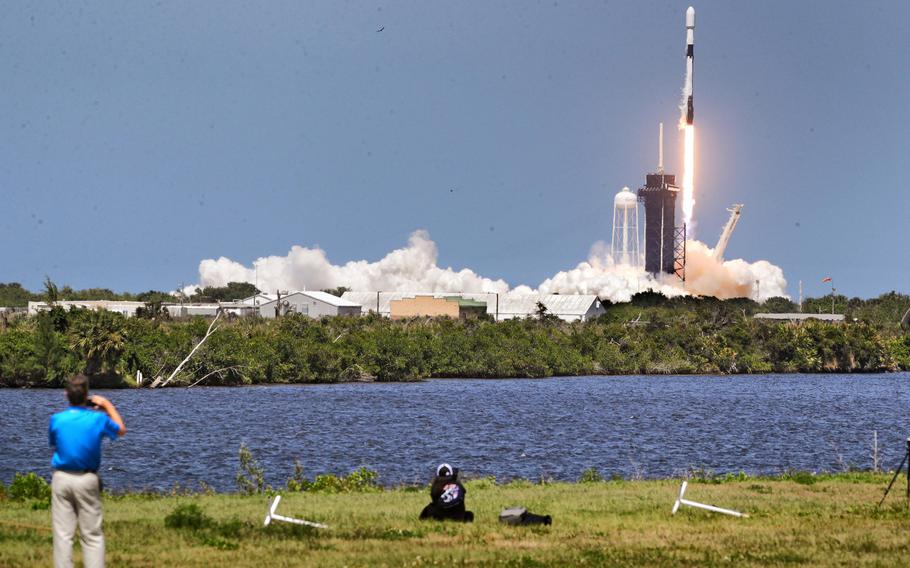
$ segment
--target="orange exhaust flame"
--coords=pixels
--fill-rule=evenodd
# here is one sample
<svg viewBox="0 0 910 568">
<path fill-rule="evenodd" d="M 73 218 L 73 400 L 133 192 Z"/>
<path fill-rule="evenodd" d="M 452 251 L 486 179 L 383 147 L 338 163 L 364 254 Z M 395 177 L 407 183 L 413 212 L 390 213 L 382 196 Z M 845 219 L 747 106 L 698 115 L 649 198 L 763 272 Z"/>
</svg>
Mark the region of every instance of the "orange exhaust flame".
<svg viewBox="0 0 910 568">
<path fill-rule="evenodd" d="M 682 209 L 685 223 L 688 227 L 692 227 L 693 212 L 695 203 L 694 194 L 694 146 L 695 140 L 694 125 L 684 125 L 684 165 L 682 189 L 683 189 L 683 198 Z"/>
</svg>

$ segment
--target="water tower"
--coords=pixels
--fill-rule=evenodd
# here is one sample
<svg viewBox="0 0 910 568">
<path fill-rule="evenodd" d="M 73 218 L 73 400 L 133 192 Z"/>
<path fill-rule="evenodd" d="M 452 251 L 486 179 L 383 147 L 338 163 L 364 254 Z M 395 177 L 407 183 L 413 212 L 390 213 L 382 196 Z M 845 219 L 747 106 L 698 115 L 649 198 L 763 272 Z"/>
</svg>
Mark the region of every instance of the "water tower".
<svg viewBox="0 0 910 568">
<path fill-rule="evenodd" d="M 638 197 L 625 186 L 614 198 L 613 229 L 611 247 L 611 253 L 615 263 L 640 267 L 638 219 Z"/>
</svg>

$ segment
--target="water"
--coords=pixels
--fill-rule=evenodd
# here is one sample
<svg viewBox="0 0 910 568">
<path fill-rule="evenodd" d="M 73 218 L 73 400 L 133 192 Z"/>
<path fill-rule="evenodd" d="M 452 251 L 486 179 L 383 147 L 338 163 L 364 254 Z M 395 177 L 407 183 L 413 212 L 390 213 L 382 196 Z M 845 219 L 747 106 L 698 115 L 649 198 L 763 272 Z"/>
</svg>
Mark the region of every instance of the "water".
<svg viewBox="0 0 910 568">
<path fill-rule="evenodd" d="M 884 465 L 894 468 L 900 460 L 910 428 L 910 373 L 883 375 L 781 375 L 773 376 L 599 377 L 499 380 L 439 380 L 407 384 L 366 384 L 98 391 L 116 404 L 130 429 L 127 436 L 115 442 L 106 441 L 102 471 L 106 486 L 116 490 L 208 484 L 219 490 L 233 490 L 241 441 L 251 448 L 273 485 L 283 485 L 298 458 L 309 476 L 319 473 L 346 473 L 362 466 L 378 471 L 383 485 L 427 481 L 437 463 L 447 460 L 470 476 L 576 479 L 585 468 L 596 467 L 605 475 L 656 477 L 678 475 L 693 467 L 722 472 L 777 473 L 789 468 L 816 471 L 841 469 L 843 463 L 870 468 L 873 431 L 877 429 Z M 8 483 L 16 471 L 33 471 L 48 475 L 51 452 L 47 445 L 47 424 L 50 414 L 65 407 L 63 390 L 6 390 L 0 390 L 0 480 Z"/>
</svg>

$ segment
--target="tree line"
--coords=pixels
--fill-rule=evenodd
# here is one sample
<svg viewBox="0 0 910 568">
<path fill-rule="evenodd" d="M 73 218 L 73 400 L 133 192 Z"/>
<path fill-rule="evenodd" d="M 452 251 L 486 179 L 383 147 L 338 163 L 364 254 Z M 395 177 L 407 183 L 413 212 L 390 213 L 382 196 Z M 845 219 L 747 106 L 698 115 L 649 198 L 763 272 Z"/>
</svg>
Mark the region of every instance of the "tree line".
<svg viewBox="0 0 910 568">
<path fill-rule="evenodd" d="M 47 277 L 44 283 L 44 290 L 37 292 L 29 291 L 18 282 L 0 283 L 0 307 L 26 307 L 29 301 L 41 302 L 63 300 L 81 301 L 92 300 L 123 301 L 135 301 L 149 303 L 174 302 L 180 301 L 193 302 L 223 302 L 246 298 L 260 292 L 258 288 L 252 284 L 243 282 L 230 282 L 226 286 L 197 288 L 190 294 L 176 293 L 154 290 L 136 293 L 126 292 L 115 292 L 106 288 L 75 289 L 67 285 L 59 287 Z"/>
<path fill-rule="evenodd" d="M 781 299 L 760 304 L 744 299 L 722 301 L 711 298 L 666 298 L 660 294 L 644 293 L 623 304 L 606 304 L 606 313 L 595 321 L 567 323 L 550 316 L 496 322 L 484 317 L 464 320 L 419 318 L 394 321 L 376 316 L 310 318 L 295 314 L 275 320 L 240 318 L 225 321 L 179 374 L 173 384 L 186 386 L 202 379 L 209 385 L 332 382 L 356 380 L 404 381 L 438 377 L 539 377 L 569 375 L 811 372 L 872 372 L 910 370 L 910 333 L 900 328 L 900 318 L 910 306 L 910 296 L 892 293 L 864 301 L 843 300 L 847 321 L 841 324 L 811 321 L 797 324 L 752 319 L 752 315 L 788 301 Z M 172 321 L 149 310 L 145 317 L 127 318 L 112 312 L 77 309 L 66 311 L 59 306 L 35 316 L 11 319 L 0 325 L 0 386 L 57 386 L 69 374 L 84 372 L 113 384 L 132 385 L 138 370 L 147 378 L 169 374 L 204 335 L 211 320 L 200 318 Z"/>
</svg>

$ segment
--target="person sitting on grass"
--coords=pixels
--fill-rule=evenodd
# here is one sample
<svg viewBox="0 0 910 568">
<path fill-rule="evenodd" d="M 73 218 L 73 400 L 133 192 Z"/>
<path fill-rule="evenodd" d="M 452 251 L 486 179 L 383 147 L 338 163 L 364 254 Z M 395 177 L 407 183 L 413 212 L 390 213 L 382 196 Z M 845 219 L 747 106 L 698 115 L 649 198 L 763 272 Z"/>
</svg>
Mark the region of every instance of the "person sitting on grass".
<svg viewBox="0 0 910 568">
<path fill-rule="evenodd" d="M 432 482 L 430 491 L 431 501 L 421 512 L 419 519 L 452 520 L 463 522 L 472 522 L 474 518 L 473 512 L 465 510 L 465 498 L 466 490 L 458 478 L 459 470 L 446 463 L 438 465 L 435 477 Z"/>
</svg>

